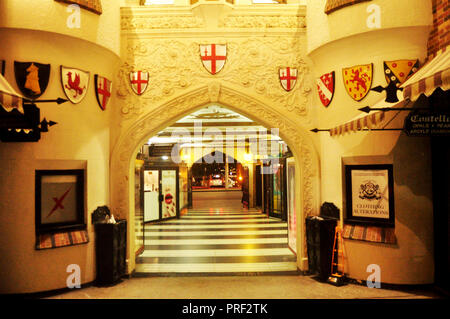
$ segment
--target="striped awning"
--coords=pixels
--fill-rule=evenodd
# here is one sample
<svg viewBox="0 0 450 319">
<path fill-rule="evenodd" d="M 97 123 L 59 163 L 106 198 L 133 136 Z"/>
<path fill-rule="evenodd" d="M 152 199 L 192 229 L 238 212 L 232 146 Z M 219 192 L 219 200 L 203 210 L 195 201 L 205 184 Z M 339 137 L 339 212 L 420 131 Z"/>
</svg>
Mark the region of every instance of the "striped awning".
<svg viewBox="0 0 450 319">
<path fill-rule="evenodd" d="M 347 133 L 359 131 L 365 129 L 373 129 L 380 128 L 382 123 L 385 119 L 385 111 L 375 111 L 371 114 L 363 113 L 357 116 L 351 120 L 345 123 L 335 127 L 329 130 L 330 136 L 338 136 Z M 406 101 L 402 99 L 401 94 L 398 90 L 397 98 L 398 97 L 400 101 L 395 103 L 391 103 L 385 102 L 385 98 L 378 102 L 371 107 L 375 108 L 379 108 L 402 107 L 406 104 Z"/>
<path fill-rule="evenodd" d="M 384 112 L 377 112 L 368 115 L 364 114 L 363 116 L 355 118 L 350 121 L 333 128 L 329 130 L 330 136 L 342 135 L 349 132 L 353 132 L 361 130 L 365 128 L 375 128 L 379 123 L 383 121 L 385 116 Z"/>
<path fill-rule="evenodd" d="M 444 91 L 450 89 L 450 49 L 448 45 L 447 47 L 439 51 L 433 59 L 428 62 L 423 66 L 400 87 L 404 87 L 403 94 L 404 98 L 413 101 L 417 100 L 420 95 L 423 94 L 429 96 L 439 87 L 443 89 Z"/>
<path fill-rule="evenodd" d="M 11 110 L 16 109 L 23 114 L 24 113 L 23 106 L 23 97 L 15 91 L 1 73 L 0 75 L 0 105 L 8 112 L 13 111 Z"/>
</svg>

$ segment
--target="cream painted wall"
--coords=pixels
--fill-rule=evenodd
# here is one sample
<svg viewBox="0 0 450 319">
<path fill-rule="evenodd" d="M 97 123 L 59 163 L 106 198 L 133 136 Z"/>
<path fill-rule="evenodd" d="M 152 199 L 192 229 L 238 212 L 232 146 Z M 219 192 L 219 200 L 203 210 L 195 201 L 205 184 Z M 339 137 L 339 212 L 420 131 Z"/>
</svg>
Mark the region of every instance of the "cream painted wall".
<svg viewBox="0 0 450 319">
<path fill-rule="evenodd" d="M 347 134 L 340 137 L 330 137 L 328 132 L 319 133 L 321 166 L 321 189 L 322 203 L 326 201 L 335 203 L 341 210 L 341 219 L 345 208 L 343 193 L 342 158 L 359 157 L 352 162 L 361 164 L 382 162 L 394 164 L 395 232 L 398 241 L 397 245 L 388 245 L 349 240 L 345 240 L 346 272 L 349 277 L 360 280 L 366 280 L 369 274 L 365 268 L 370 264 L 378 264 L 381 268 L 381 279 L 382 283 L 403 284 L 427 284 L 433 282 L 433 234 L 432 215 L 430 149 L 427 139 L 409 138 L 399 132 L 362 132 Z M 335 93 L 331 104 L 326 108 L 321 104 L 316 89 L 313 96 L 318 128 L 332 128 L 348 121 L 362 113 L 357 109 L 367 105 L 372 106 L 377 102 L 385 99 L 385 93 L 370 92 L 362 101 L 356 102 L 346 92 L 342 77 L 342 68 L 362 64 L 373 63 L 373 77 L 372 88 L 378 85 L 387 86 L 384 76 L 383 61 L 390 60 L 419 58 L 422 64 L 426 56 L 426 47 L 431 20 L 431 11 L 429 1 L 371 1 L 341 9 L 327 16 L 323 12 L 325 1 L 308 1 L 308 41 L 309 57 L 313 60 L 315 78 L 332 71 L 336 72 Z M 377 4 L 381 6 L 382 28 L 370 31 L 365 24 L 366 9 L 369 4 Z M 388 125 L 393 128 L 403 128 L 403 119 L 406 114 L 402 113 Z"/>
<path fill-rule="evenodd" d="M 0 27 L 17 28 L 54 32 L 82 39 L 91 42 L 108 49 L 119 55 L 120 51 L 120 39 L 118 35 L 120 32 L 120 0 L 114 0 L 102 1 L 102 14 L 99 15 L 81 8 L 80 28 L 69 28 L 67 22 L 72 13 L 67 11 L 69 4 L 52 0 L 2 0 L 0 3 Z"/>
<path fill-rule="evenodd" d="M 308 52 L 312 51 L 328 42 L 344 38 L 356 34 L 375 30 L 368 27 L 367 23 L 367 19 L 372 12 L 366 12 L 369 5 L 377 5 L 380 7 L 381 19 L 381 29 L 388 29 L 401 27 L 424 26 L 428 26 L 432 24 L 431 0 L 374 0 L 357 4 L 340 9 L 328 15 L 324 13 L 325 4 L 327 0 L 306 0 L 307 5 L 308 45 Z"/>
<path fill-rule="evenodd" d="M 94 85 L 94 74 L 99 74 L 113 80 L 119 63 L 118 57 L 111 51 L 87 41 L 60 34 L 26 29 L 2 29 L 0 31 L 1 44 L 0 59 L 6 60 L 6 78 L 17 91 L 13 69 L 14 61 L 33 61 L 52 64 L 49 84 L 41 99 L 66 98 L 60 83 L 59 65 L 74 67 L 90 71 L 90 81 L 87 94 L 82 102 L 78 104 L 67 102 L 58 106 L 52 103 L 39 104 L 42 119 L 53 120 L 59 124 L 49 128 L 49 132 L 42 134 L 39 142 L 19 143 L 0 143 L 0 190 L 2 197 L 0 208 L 0 293 L 25 293 L 57 289 L 66 287 L 66 267 L 70 264 L 78 264 L 81 268 L 81 277 L 82 283 L 92 282 L 95 278 L 94 234 L 90 215 L 98 206 L 109 205 L 109 181 L 110 115 L 115 106 L 113 100 L 109 103 L 106 112 L 101 110 L 96 100 Z M 86 198 L 85 211 L 90 241 L 88 244 L 39 251 L 34 249 L 35 242 L 34 171 L 38 169 L 74 169 L 81 168 L 86 169 Z"/>
</svg>

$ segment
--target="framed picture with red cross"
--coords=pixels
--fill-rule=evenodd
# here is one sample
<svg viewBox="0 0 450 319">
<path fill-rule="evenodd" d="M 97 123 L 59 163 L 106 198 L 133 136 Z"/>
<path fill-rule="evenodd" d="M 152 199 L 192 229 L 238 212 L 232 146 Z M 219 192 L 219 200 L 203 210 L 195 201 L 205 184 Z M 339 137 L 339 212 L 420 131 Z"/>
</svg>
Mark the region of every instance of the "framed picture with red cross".
<svg viewBox="0 0 450 319">
<path fill-rule="evenodd" d="M 85 205 L 84 196 L 84 181 L 85 171 L 81 169 L 76 169 L 72 170 L 35 170 L 35 215 L 36 235 L 53 232 L 86 229 L 85 215 L 84 210 Z"/>
</svg>

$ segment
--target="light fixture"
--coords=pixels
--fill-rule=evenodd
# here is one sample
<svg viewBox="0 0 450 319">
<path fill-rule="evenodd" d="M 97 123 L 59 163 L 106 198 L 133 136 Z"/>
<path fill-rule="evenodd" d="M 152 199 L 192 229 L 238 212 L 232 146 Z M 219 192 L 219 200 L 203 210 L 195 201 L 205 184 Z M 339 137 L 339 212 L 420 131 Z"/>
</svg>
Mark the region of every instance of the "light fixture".
<svg viewBox="0 0 450 319">
<path fill-rule="evenodd" d="M 138 170 L 143 166 L 144 162 L 144 160 L 138 159 L 136 159 L 135 162 L 135 168 Z"/>
<path fill-rule="evenodd" d="M 168 160 L 168 156 L 164 155 L 160 157 L 163 159 L 161 160 Z"/>
</svg>

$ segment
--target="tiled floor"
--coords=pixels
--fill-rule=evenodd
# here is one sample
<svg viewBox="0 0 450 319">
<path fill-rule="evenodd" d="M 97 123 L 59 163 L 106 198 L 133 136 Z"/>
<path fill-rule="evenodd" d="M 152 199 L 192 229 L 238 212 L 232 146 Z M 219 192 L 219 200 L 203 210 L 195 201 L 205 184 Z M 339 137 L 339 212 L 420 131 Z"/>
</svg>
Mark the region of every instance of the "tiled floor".
<svg viewBox="0 0 450 319">
<path fill-rule="evenodd" d="M 240 200 L 242 192 L 204 193 L 194 193 L 194 208 L 190 210 L 178 220 L 169 220 L 154 224 L 145 224 L 145 251 L 136 260 L 135 276 L 178 274 L 229 274 L 233 275 L 242 274 L 297 274 L 296 256 L 287 246 L 287 224 L 277 219 L 267 217 L 256 210 L 243 209 Z"/>
<path fill-rule="evenodd" d="M 200 274 L 196 276 L 184 276 L 164 277 L 156 276 L 150 277 L 125 279 L 121 282 L 111 287 L 90 287 L 79 289 L 74 289 L 68 292 L 52 296 L 52 299 L 178 299 L 192 300 L 199 299 L 291 299 L 412 299 L 445 298 L 429 289 L 416 289 L 400 290 L 384 289 L 383 284 L 380 289 L 374 288 L 370 289 L 363 285 L 351 284 L 339 287 L 317 281 L 311 277 L 299 275 L 293 276 L 285 276 L 281 275 L 273 276 L 204 276 Z M 366 311 L 377 313 L 380 309 L 378 304 L 368 304 Z M 269 318 L 279 318 L 279 316 Z"/>
<path fill-rule="evenodd" d="M 207 193 L 203 196 L 194 196 L 194 209 L 184 216 L 181 222 L 171 221 L 172 225 L 165 223 L 157 227 L 148 227 L 147 235 L 151 241 L 147 245 L 139 267 L 143 270 L 150 270 L 156 273 L 197 270 L 192 276 L 184 276 L 179 273 L 174 276 L 158 276 L 144 273 L 144 278 L 131 277 L 111 287 L 88 287 L 49 297 L 55 299 L 107 299 L 111 298 L 130 299 L 234 299 L 238 298 L 253 299 L 417 299 L 440 298 L 438 294 L 428 289 L 401 290 L 383 289 L 370 289 L 363 285 L 351 284 L 340 287 L 317 281 L 313 277 L 298 275 L 280 275 L 272 276 L 270 271 L 281 265 L 295 264 L 295 258 L 286 245 L 286 224 L 267 220 L 253 211 L 241 211 L 240 192 L 220 195 Z M 266 276 L 234 276 L 236 269 L 249 273 L 247 267 L 260 270 Z M 220 241 L 228 239 L 237 240 L 236 235 L 243 241 L 264 239 L 270 241 L 262 243 L 225 243 Z M 229 276 L 216 276 L 220 272 L 230 273 Z M 282 240 L 282 242 L 270 242 L 273 240 Z M 216 206 L 210 210 L 211 205 Z"/>
</svg>

